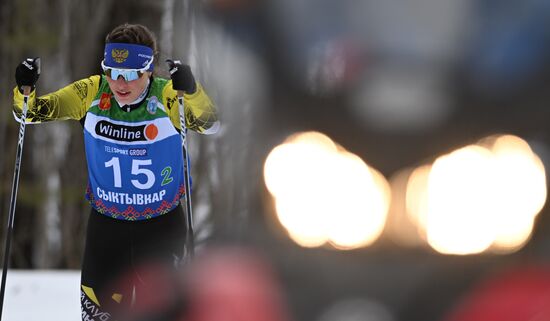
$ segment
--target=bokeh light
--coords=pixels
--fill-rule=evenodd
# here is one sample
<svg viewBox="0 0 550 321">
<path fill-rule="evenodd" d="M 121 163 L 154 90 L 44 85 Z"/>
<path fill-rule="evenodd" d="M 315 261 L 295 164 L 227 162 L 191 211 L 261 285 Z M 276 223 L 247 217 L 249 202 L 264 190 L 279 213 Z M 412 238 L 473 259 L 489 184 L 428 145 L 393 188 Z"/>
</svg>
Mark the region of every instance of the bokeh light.
<svg viewBox="0 0 550 321">
<path fill-rule="evenodd" d="M 499 250 L 513 250 L 524 244 L 528 239 L 531 233 L 535 218 L 545 204 L 547 191 L 545 169 L 539 157 L 534 153 L 526 142 L 518 137 L 509 135 L 495 138 L 490 150 L 495 154 L 494 165 L 497 171 L 497 181 L 495 185 L 500 201 L 496 203 L 498 215 L 497 234 L 493 248 Z"/>
<path fill-rule="evenodd" d="M 425 231 L 428 209 L 428 179 L 431 168 L 431 165 L 424 165 L 416 168 L 410 175 L 406 190 L 406 212 L 409 220 L 416 224 L 418 230 L 418 234 L 421 236 L 425 235 Z"/>
<path fill-rule="evenodd" d="M 390 199 L 390 189 L 388 183 L 381 173 L 367 165 L 362 159 L 338 146 L 326 135 L 316 132 L 307 132 L 290 136 L 284 143 L 274 148 L 268 156 L 264 165 L 264 176 L 266 185 L 275 200 L 275 207 L 279 221 L 287 230 L 290 237 L 298 244 L 305 247 L 318 247 L 328 242 L 337 249 L 351 249 L 371 245 L 380 235 L 385 225 Z"/>
<path fill-rule="evenodd" d="M 494 179 L 490 151 L 484 148 L 472 145 L 458 150 L 437 159 L 434 163 L 428 179 L 428 201 L 426 227 L 427 239 L 430 245 L 439 252 L 453 254 L 470 254 L 482 252 L 490 246 L 495 237 L 494 231 L 490 228 L 496 214 L 491 208 L 495 200 L 492 194 L 491 183 Z"/>
<path fill-rule="evenodd" d="M 491 136 L 436 158 L 434 162 L 400 172 L 399 185 L 395 179 L 392 188 L 401 189 L 390 192 L 389 184 L 381 173 L 367 165 L 363 160 L 334 143 L 329 137 L 317 132 L 295 134 L 271 151 L 265 162 L 264 171 L 266 186 L 274 198 L 278 218 L 296 244 L 306 247 L 317 247 L 328 243 L 338 249 L 351 249 L 370 245 L 379 238 L 385 226 L 391 202 L 391 192 L 396 196 L 392 205 L 392 216 L 401 217 L 390 221 L 392 225 L 407 225 L 406 229 L 388 226 L 388 232 L 401 242 L 417 245 L 423 241 L 439 253 L 461 255 L 473 254 L 489 251 L 507 253 L 518 250 L 529 240 L 538 214 L 545 204 L 547 191 L 544 165 L 526 141 L 516 136 L 509 135 Z"/>
<path fill-rule="evenodd" d="M 419 166 L 408 175 L 406 187 L 406 214 L 409 220 L 417 226 L 419 238 L 425 239 L 432 248 L 441 253 L 448 254 L 474 254 L 489 250 L 501 253 L 508 253 L 520 249 L 528 240 L 532 232 L 536 217 L 545 204 L 547 194 L 545 169 L 541 160 L 532 150 L 527 142 L 517 136 L 509 135 L 500 135 L 484 138 L 477 144 L 460 148 L 448 154 L 438 157 L 433 164 Z"/>
</svg>

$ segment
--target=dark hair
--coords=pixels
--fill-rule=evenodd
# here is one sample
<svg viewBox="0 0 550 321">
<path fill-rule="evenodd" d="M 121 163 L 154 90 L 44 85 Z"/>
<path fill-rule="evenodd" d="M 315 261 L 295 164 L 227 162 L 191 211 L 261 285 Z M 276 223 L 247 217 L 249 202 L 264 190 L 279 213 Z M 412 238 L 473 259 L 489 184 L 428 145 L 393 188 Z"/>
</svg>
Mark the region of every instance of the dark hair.
<svg viewBox="0 0 550 321">
<path fill-rule="evenodd" d="M 116 27 L 107 35 L 105 39 L 105 43 L 126 43 L 144 45 L 150 47 L 153 51 L 154 56 L 156 61 L 158 57 L 158 52 L 156 38 L 152 31 L 143 25 L 139 24 L 130 24 L 126 23 Z"/>
</svg>

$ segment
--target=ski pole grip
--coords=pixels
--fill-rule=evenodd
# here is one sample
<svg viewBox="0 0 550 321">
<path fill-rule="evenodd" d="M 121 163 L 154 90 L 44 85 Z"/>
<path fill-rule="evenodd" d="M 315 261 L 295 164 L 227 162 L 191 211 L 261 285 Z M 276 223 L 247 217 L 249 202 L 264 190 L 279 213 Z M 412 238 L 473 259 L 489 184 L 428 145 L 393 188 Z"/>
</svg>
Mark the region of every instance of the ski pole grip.
<svg viewBox="0 0 550 321">
<path fill-rule="evenodd" d="M 21 88 L 23 92 L 23 95 L 28 96 L 30 95 L 31 91 L 31 87 L 29 86 L 22 86 Z"/>
</svg>

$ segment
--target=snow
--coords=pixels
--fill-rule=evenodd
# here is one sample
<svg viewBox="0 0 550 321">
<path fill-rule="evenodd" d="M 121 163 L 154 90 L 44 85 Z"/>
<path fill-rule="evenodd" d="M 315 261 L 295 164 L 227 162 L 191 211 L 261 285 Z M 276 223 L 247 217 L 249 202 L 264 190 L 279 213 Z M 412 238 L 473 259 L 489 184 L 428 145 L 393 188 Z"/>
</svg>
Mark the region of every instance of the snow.
<svg viewBox="0 0 550 321">
<path fill-rule="evenodd" d="M 76 321 L 81 319 L 80 312 L 80 272 L 69 270 L 43 270 L 39 271 L 19 270 L 9 270 L 7 274 L 6 289 L 4 301 L 2 320 L 17 321 L 49 320 L 64 321 Z"/>
</svg>

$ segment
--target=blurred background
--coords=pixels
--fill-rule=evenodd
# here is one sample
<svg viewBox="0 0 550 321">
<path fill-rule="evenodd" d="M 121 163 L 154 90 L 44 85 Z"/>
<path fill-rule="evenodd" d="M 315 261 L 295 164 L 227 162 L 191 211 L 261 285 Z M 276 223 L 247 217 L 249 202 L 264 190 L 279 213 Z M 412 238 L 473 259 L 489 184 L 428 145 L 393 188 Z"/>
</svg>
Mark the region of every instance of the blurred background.
<svg viewBox="0 0 550 321">
<path fill-rule="evenodd" d="M 190 135 L 195 223 L 198 251 L 212 245 L 237 246 L 257 251 L 273 273 L 291 320 L 316 321 L 375 321 L 550 320 L 550 222 L 547 199 L 550 134 L 550 0 L 463 0 L 362 1 L 340 0 L 164 0 L 160 1 L 4 0 L 0 3 L 0 124 L 0 204 L 2 225 L 7 223 L 18 128 L 11 111 L 15 66 L 26 56 L 42 57 L 42 73 L 37 86 L 38 95 L 47 93 L 100 71 L 104 37 L 114 27 L 125 22 L 145 24 L 156 33 L 161 48 L 156 74 L 168 77 L 164 59 L 176 57 L 191 65 L 193 71 L 217 105 L 222 126 L 215 136 Z M 27 126 L 11 257 L 13 269 L 79 270 L 88 208 L 84 198 L 87 177 L 81 126 L 76 121 Z"/>
</svg>

